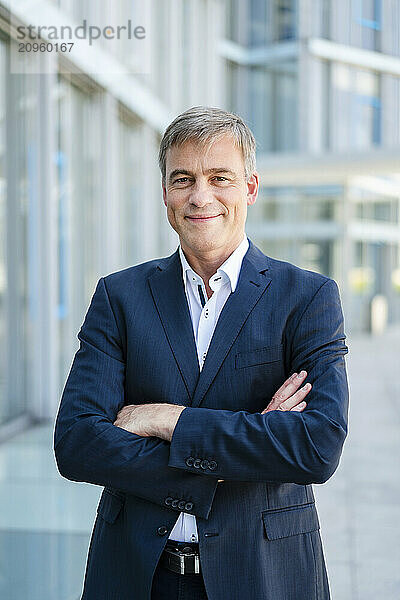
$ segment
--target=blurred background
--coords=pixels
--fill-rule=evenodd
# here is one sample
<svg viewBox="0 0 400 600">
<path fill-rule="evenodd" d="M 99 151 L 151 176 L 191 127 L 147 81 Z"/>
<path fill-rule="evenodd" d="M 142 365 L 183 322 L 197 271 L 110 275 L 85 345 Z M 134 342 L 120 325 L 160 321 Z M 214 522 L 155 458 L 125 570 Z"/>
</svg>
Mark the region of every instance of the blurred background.
<svg viewBox="0 0 400 600">
<path fill-rule="evenodd" d="M 53 425 L 62 390 L 78 345 L 77 335 L 99 276 L 176 250 L 178 240 L 166 221 L 157 162 L 158 145 L 165 127 L 177 114 L 194 105 L 213 105 L 237 112 L 250 124 L 257 141 L 261 191 L 256 205 L 249 210 L 247 234 L 266 254 L 333 277 L 340 286 L 348 334 L 351 398 L 350 433 L 339 470 L 328 483 L 316 489 L 333 600 L 400 599 L 400 434 L 400 387 L 398 381 L 400 340 L 400 1 L 396 0 L 145 0 L 146 70 L 140 72 L 127 42 L 117 49 L 100 40 L 89 56 L 51 52 L 18 54 L 17 26 L 50 22 L 77 24 L 106 16 L 110 24 L 121 22 L 122 15 L 137 15 L 138 2 L 97 0 L 0 0 L 0 597 L 5 600 L 79 600 L 86 558 L 100 487 L 66 481 L 57 473 L 52 448 Z M 94 65 L 107 62 L 114 67 L 105 74 Z M 17 58 L 22 66 L 19 73 L 12 66 Z"/>
</svg>

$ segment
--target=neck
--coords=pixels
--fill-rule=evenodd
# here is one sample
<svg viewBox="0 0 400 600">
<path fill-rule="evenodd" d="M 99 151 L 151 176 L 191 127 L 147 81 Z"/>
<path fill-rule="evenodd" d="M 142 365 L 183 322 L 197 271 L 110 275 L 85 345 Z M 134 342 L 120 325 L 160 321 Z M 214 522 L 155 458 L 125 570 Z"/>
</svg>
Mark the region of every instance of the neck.
<svg viewBox="0 0 400 600">
<path fill-rule="evenodd" d="M 219 248 L 214 250 L 206 251 L 202 253 L 194 252 L 189 248 L 181 243 L 182 249 L 191 268 L 202 278 L 208 288 L 208 281 L 216 272 L 219 268 L 239 246 L 243 239 L 242 237 L 240 240 L 229 247 Z"/>
</svg>

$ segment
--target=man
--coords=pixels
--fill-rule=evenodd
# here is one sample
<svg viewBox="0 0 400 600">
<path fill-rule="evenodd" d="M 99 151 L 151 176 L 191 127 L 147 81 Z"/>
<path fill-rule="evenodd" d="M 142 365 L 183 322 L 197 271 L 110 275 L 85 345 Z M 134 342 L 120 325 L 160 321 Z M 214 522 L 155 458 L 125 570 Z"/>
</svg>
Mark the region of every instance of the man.
<svg viewBox="0 0 400 600">
<path fill-rule="evenodd" d="M 179 235 L 180 246 L 172 256 L 138 265 L 100 279 L 78 336 L 80 341 L 63 394 L 55 429 L 55 453 L 60 473 L 69 479 L 104 485 L 89 549 L 83 596 L 87 600 L 191 599 L 226 600 L 325 600 L 330 597 L 311 483 L 324 483 L 336 470 L 347 430 L 348 393 L 344 357 L 347 351 L 337 285 L 331 279 L 265 256 L 245 235 L 247 207 L 255 202 L 258 190 L 254 137 L 240 117 L 215 108 L 195 107 L 178 116 L 167 128 L 159 148 L 163 195 L 169 222 Z"/>
</svg>

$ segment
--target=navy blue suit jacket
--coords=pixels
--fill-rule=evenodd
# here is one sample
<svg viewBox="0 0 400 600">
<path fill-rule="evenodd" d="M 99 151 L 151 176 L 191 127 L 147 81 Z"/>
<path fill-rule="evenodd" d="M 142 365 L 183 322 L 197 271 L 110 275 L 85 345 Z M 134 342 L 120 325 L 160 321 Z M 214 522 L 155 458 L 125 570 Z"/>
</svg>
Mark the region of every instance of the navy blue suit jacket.
<svg viewBox="0 0 400 600">
<path fill-rule="evenodd" d="M 348 391 L 344 358 L 346 351 L 342 312 L 336 282 L 326 277 L 268 257 L 250 242 L 235 290 L 223 308 L 200 374 L 191 320 L 185 295 L 179 253 L 116 272 L 100 279 L 78 336 L 80 343 L 65 386 L 55 426 L 55 455 L 60 473 L 68 479 L 104 486 L 90 543 L 83 594 L 85 600 L 149 600 L 155 566 L 181 509 L 197 517 L 202 569 L 209 600 L 325 600 L 330 597 L 311 483 L 324 483 L 336 470 L 347 430 Z M 185 405 L 170 443 L 155 437 L 140 437 L 112 424 L 124 404 L 164 402 Z M 307 370 L 312 387 L 305 411 L 261 413 L 285 379 L 294 371 Z"/>
</svg>

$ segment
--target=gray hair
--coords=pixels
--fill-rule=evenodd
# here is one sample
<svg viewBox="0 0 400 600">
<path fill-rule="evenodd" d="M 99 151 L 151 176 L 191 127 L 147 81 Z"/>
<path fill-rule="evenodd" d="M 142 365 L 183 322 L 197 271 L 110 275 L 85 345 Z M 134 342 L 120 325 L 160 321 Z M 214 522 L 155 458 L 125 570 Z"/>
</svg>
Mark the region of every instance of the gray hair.
<svg viewBox="0 0 400 600">
<path fill-rule="evenodd" d="M 229 134 L 233 137 L 234 143 L 242 150 L 244 165 L 245 176 L 248 180 L 256 169 L 256 143 L 252 132 L 242 119 L 237 115 L 215 107 L 195 106 L 178 115 L 166 129 L 160 144 L 159 153 L 159 164 L 164 184 L 166 177 L 166 153 L 169 148 L 181 145 L 188 141 L 194 140 L 203 145 L 209 145 L 224 135 Z"/>
</svg>

